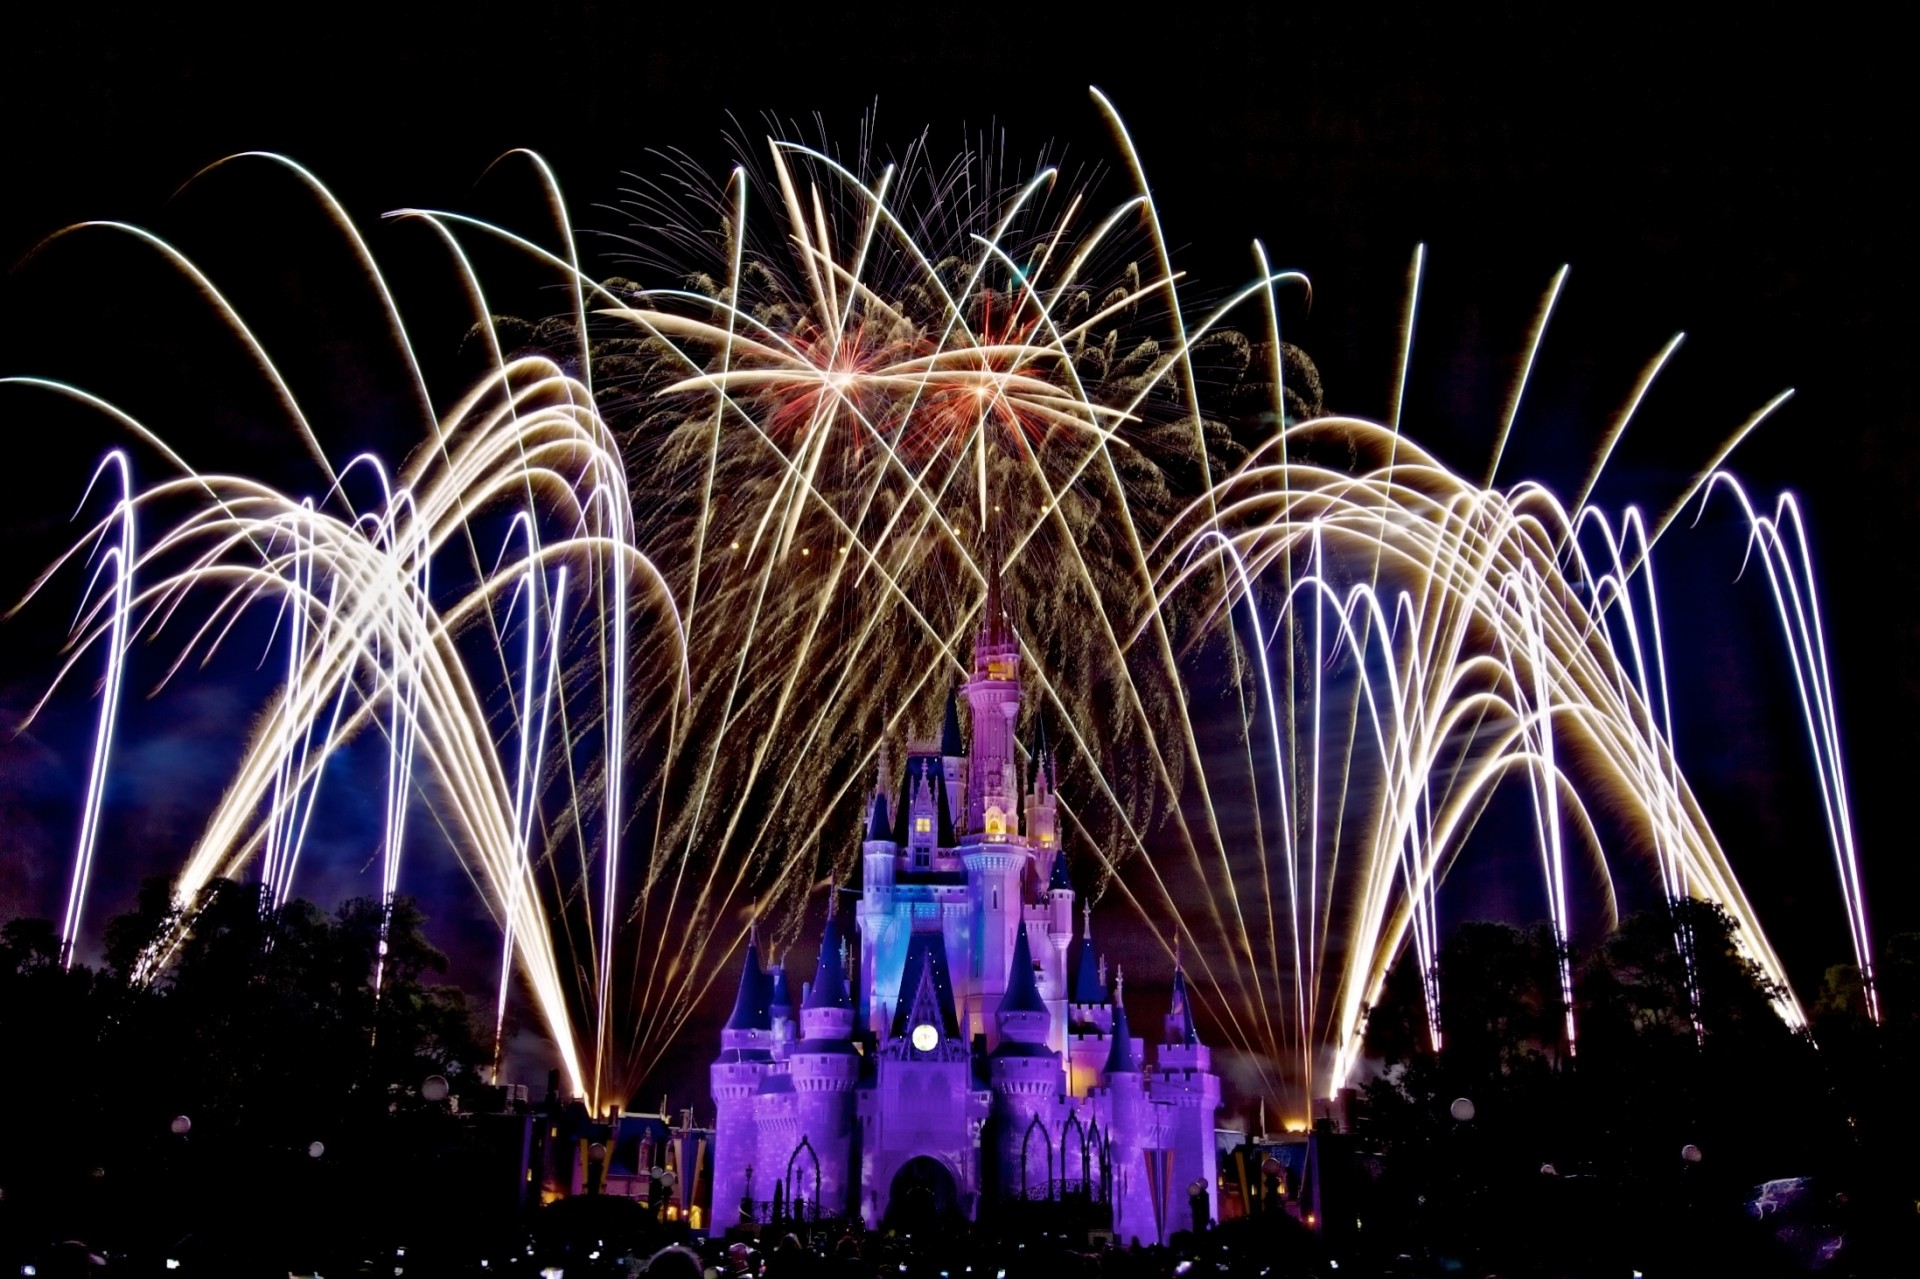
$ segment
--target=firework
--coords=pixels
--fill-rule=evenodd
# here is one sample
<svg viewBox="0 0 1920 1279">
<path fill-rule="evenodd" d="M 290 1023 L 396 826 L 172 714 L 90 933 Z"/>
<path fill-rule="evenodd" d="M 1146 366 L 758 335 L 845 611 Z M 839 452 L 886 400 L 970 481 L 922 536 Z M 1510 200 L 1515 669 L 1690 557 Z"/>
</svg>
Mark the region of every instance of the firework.
<svg viewBox="0 0 1920 1279">
<path fill-rule="evenodd" d="M 1323 416 L 1310 364 L 1279 338 L 1277 292 L 1304 284 L 1257 254 L 1254 282 L 1204 313 L 1184 302 L 1139 163 L 1119 130 L 1131 193 L 1106 210 L 1052 168 L 974 188 L 913 152 L 899 168 L 776 139 L 713 189 L 636 196 L 633 268 L 702 259 L 653 283 L 587 276 L 557 183 L 534 163 L 554 224 L 522 234 L 446 211 L 401 210 L 437 233 L 468 284 L 484 376 L 391 480 L 372 458 L 336 468 L 253 343 L 327 480 L 317 501 L 195 468 L 124 499 L 80 541 L 112 587 L 83 609 L 69 670 L 98 649 L 114 672 L 130 638 L 185 626 L 179 657 L 213 658 L 243 611 L 272 607 L 285 678 L 178 882 L 184 908 L 214 875 L 257 870 L 273 901 L 290 893 L 327 758 L 358 732 L 388 745 L 381 896 L 398 891 L 409 795 L 422 781 L 502 927 L 499 1017 L 516 967 L 578 1090 L 598 1103 L 631 1096 L 759 914 L 790 940 L 814 892 L 855 872 L 860 803 L 887 747 L 935 724 L 998 569 L 1049 738 L 1069 745 L 1061 786 L 1077 874 L 1115 892 L 1172 947 L 1187 937 L 1216 1020 L 1293 1105 L 1346 1079 L 1389 967 L 1404 949 L 1421 965 L 1436 1044 L 1438 900 L 1445 874 L 1497 789 L 1527 794 L 1566 1005 L 1570 861 L 1599 848 L 1594 804 L 1629 813 L 1665 892 L 1724 904 L 1792 1023 L 1802 1020 L 1779 963 L 1685 780 L 1673 745 L 1651 553 L 1672 520 L 1606 514 L 1528 483 L 1494 488 L 1502 450 L 1563 276 L 1550 287 L 1483 482 L 1462 479 L 1390 425 Z M 1863 972 L 1869 951 L 1835 715 L 1797 511 L 1749 519 L 1782 606 Z M 555 272 L 571 311 L 504 341 L 467 252 L 473 239 L 501 239 Z M 90 787 L 65 936 L 77 932 L 100 799 Z M 245 342 L 252 338 L 207 278 L 167 247 L 136 232 L 198 280 Z M 95 771 L 107 767 L 117 675 L 103 698 Z M 1655 361 L 1602 449 L 1602 464 L 1672 347 Z M 1675 507 L 1726 486 L 1720 456 Z M 373 259 L 317 183 L 391 311 Z M 162 524 L 135 552 L 134 518 Z"/>
</svg>

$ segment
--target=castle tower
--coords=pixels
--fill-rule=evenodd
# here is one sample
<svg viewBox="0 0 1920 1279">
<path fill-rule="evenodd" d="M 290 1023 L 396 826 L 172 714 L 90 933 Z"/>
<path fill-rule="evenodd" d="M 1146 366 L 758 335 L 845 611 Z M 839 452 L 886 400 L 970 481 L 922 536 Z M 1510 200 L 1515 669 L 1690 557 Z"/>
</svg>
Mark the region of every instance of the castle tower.
<svg viewBox="0 0 1920 1279">
<path fill-rule="evenodd" d="M 1159 1047 L 1149 1086 L 1156 1108 L 1163 1108 L 1162 1121 L 1168 1146 L 1173 1152 L 1172 1182 L 1184 1203 L 1184 1187 L 1198 1179 L 1206 1180 L 1209 1217 L 1218 1221 L 1219 1207 L 1214 1127 L 1220 1102 L 1220 1078 L 1211 1071 L 1210 1050 L 1199 1041 L 1189 992 L 1176 946 L 1176 963 L 1169 1012 L 1165 1020 L 1165 1042 Z"/>
<path fill-rule="evenodd" d="M 1008 1196 L 1043 1193 L 1054 1174 L 1051 1150 L 1057 1139 L 1047 1122 L 1060 1094 L 1060 1055 L 1046 1045 L 1053 1018 L 1034 978 L 1034 967 L 1026 927 L 1022 924 L 1017 933 L 1003 995 L 995 1015 L 999 1042 L 988 1057 L 1001 1192 Z"/>
<path fill-rule="evenodd" d="M 998 557 L 989 563 L 987 598 L 975 644 L 975 671 L 963 687 L 971 712 L 971 754 L 968 761 L 967 822 L 960 849 L 968 878 L 970 913 L 970 978 L 982 1009 L 997 1007 L 1004 996 L 1032 860 L 1017 831 L 1017 784 L 1014 779 L 1016 723 L 1020 706 L 1020 651 L 1001 610 Z M 998 1018 L 986 1028 L 989 1048 L 997 1047 L 1000 1035 Z"/>
<path fill-rule="evenodd" d="M 806 989 L 799 1016 L 801 1037 L 793 1046 L 789 1060 L 800 1133 L 808 1143 L 799 1160 L 794 1195 L 817 1201 L 823 1213 L 844 1214 L 858 1208 L 854 1156 L 854 1089 L 859 1077 L 860 1059 L 853 1046 L 854 1011 L 830 914 L 813 980 Z"/>
<path fill-rule="evenodd" d="M 794 1083 L 787 1070 L 777 1067 L 763 1077 L 753 1103 L 756 1143 L 753 1188 L 755 1198 L 763 1201 L 790 1200 L 795 1192 L 788 1184 L 788 1175 L 795 1161 L 792 1157 L 799 1144 L 800 1128 Z"/>
<path fill-rule="evenodd" d="M 1044 992 L 1050 1013 L 1049 1046 L 1062 1053 L 1066 1049 L 1069 1023 L 1068 1006 L 1070 994 L 1067 967 L 1067 950 L 1071 941 L 1074 894 L 1067 872 L 1065 856 L 1061 855 L 1053 858 L 1046 898 L 1048 952 L 1042 961 L 1047 975 L 1047 981 Z"/>
<path fill-rule="evenodd" d="M 1153 1197 L 1157 1174 L 1150 1176 L 1148 1161 L 1159 1157 L 1148 1149 L 1155 1127 L 1148 1101 L 1139 1042 L 1132 1037 L 1123 1001 L 1123 977 L 1116 972 L 1107 1057 L 1102 1068 L 1109 1110 L 1112 1147 L 1111 1197 L 1114 1235 L 1119 1241 L 1161 1242 L 1165 1234 Z"/>
<path fill-rule="evenodd" d="M 772 1037 L 771 1052 L 775 1063 L 784 1062 L 788 1056 L 797 1030 L 788 974 L 783 964 L 775 960 L 771 969 L 771 992 L 769 998 L 769 1016 Z"/>
<path fill-rule="evenodd" d="M 949 783 L 948 801 L 953 812 L 963 815 L 967 813 L 967 774 L 964 740 L 960 729 L 956 700 L 950 691 L 945 701 L 939 745 L 943 776 Z M 951 846 L 954 838 L 948 835 L 943 846 Z"/>
<path fill-rule="evenodd" d="M 887 800 L 888 780 L 883 761 L 875 791 L 870 804 L 869 819 L 862 847 L 863 873 L 862 894 L 855 911 L 863 947 L 855 1012 L 860 1025 L 877 1034 L 881 1013 L 873 1007 L 873 975 L 876 969 L 873 940 L 885 922 L 892 918 L 894 907 L 895 868 L 900 848 L 889 813 Z"/>
<path fill-rule="evenodd" d="M 710 1069 L 710 1086 L 715 1108 L 715 1125 L 711 1212 L 711 1225 L 717 1233 L 739 1221 L 743 1196 L 761 1197 L 770 1182 L 763 1179 L 749 1188 L 747 1171 L 759 1154 L 755 1104 L 762 1082 L 772 1069 L 771 982 L 761 970 L 756 940 L 750 936 L 734 1009 L 722 1033 L 722 1050 Z"/>
<path fill-rule="evenodd" d="M 997 555 L 988 566 L 987 597 L 974 652 L 975 671 L 963 688 L 971 713 L 971 748 L 964 805 L 966 836 L 984 843 L 1003 843 L 1017 834 L 1019 796 L 1015 779 L 1017 754 L 1015 733 L 1021 698 L 1019 646 L 1002 612 Z"/>
<path fill-rule="evenodd" d="M 1105 987 L 1103 965 L 1098 963 L 1091 933 L 1091 902 L 1084 904 L 1082 935 L 1074 951 L 1069 978 L 1067 1015 L 1068 1025 L 1067 1050 L 1068 1096 L 1086 1097 L 1097 1083 L 1110 1051 L 1109 1039 L 1115 1014 Z"/>
<path fill-rule="evenodd" d="M 1052 872 L 1050 864 L 1058 859 L 1060 851 L 1055 794 L 1056 779 L 1054 763 L 1042 720 L 1035 715 L 1035 738 L 1032 753 L 1032 777 L 1026 801 L 1025 833 L 1037 865 L 1050 877 Z"/>
<path fill-rule="evenodd" d="M 792 1154 L 799 1141 L 797 1098 L 787 1064 L 795 1032 L 794 1011 L 788 976 L 783 965 L 776 961 L 770 968 L 769 1020 L 771 1027 L 773 1065 L 761 1079 L 753 1101 L 756 1135 L 756 1168 L 760 1170 L 755 1189 L 760 1198 L 773 1198 L 776 1182 L 783 1186 L 778 1198 L 790 1199 L 794 1191 L 785 1184 Z"/>
<path fill-rule="evenodd" d="M 1029 863 L 1025 850 L 1016 846 L 982 844 L 966 847 L 963 858 L 967 878 L 970 939 L 969 974 L 978 1007 L 984 1012 L 998 1007 L 1007 993 L 1016 935 L 1020 930 L 1024 880 Z M 989 1050 L 1000 1044 L 1001 1028 L 997 1015 L 984 1027 Z"/>
</svg>

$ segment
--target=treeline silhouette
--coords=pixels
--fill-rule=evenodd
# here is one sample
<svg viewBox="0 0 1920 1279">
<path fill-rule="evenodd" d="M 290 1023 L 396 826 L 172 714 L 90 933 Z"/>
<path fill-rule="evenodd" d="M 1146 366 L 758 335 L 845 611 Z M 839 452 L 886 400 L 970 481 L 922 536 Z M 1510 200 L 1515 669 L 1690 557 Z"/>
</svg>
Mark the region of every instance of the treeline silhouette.
<svg viewBox="0 0 1920 1279">
<path fill-rule="evenodd" d="M 1366 1045 L 1379 1071 L 1360 1091 L 1353 1109 L 1360 1201 L 1375 1220 L 1374 1252 L 1472 1257 L 1505 1273 L 1702 1273 L 1709 1267 L 1759 1275 L 1839 1267 L 1836 1273 L 1896 1273 L 1919 1241 L 1920 1178 L 1914 1168 L 1916 1031 L 1920 1029 L 1920 936 L 1898 936 L 1886 947 L 1877 976 L 1885 1024 L 1868 1021 L 1857 969 L 1836 966 L 1809 1007 L 1806 1031 L 1791 1030 L 1771 1006 L 1775 992 L 1738 950 L 1735 921 L 1710 903 L 1687 900 L 1622 920 L 1612 933 L 1567 955 L 1575 1036 L 1570 1043 L 1558 950 L 1550 930 L 1479 922 L 1460 925 L 1438 956 L 1439 1048 L 1433 1046 L 1420 970 L 1403 958 L 1368 1021 Z M 1454 1118 L 1453 1102 L 1471 1101 L 1471 1121 Z"/>
<path fill-rule="evenodd" d="M 143 885 L 136 910 L 109 923 L 104 965 L 63 967 L 54 927 L 44 919 L 17 918 L 0 927 L 0 1090 L 8 1100 L 7 1132 L 0 1142 L 0 1245 L 9 1257 L 29 1258 L 48 1241 L 72 1237 L 122 1253 L 229 1261 L 333 1257 L 399 1237 L 431 1235 L 449 1211 L 471 1212 L 474 1194 L 510 1199 L 512 1187 L 472 1184 L 480 1164 L 445 1103 L 421 1097 L 422 1083 L 437 1074 L 454 1094 L 478 1089 L 492 1050 L 458 987 L 433 981 L 448 965 L 424 934 L 425 919 L 413 899 L 347 901 L 330 915 L 304 900 L 265 910 L 256 886 L 216 880 L 184 929 L 171 911 L 169 884 L 158 879 Z M 153 981 L 130 980 L 143 954 L 169 937 L 176 943 Z"/>
</svg>

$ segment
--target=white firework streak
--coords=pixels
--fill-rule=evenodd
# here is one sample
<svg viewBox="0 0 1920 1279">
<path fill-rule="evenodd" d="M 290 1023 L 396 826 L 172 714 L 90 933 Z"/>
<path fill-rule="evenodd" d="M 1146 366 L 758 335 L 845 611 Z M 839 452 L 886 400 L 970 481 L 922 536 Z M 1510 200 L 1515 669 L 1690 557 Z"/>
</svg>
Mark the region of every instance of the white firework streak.
<svg viewBox="0 0 1920 1279">
<path fill-rule="evenodd" d="M 487 325 L 496 373 L 434 428 L 430 447 L 396 478 L 376 512 L 334 517 L 345 491 L 273 364 L 206 278 L 162 242 L 132 228 L 206 291 L 272 383 L 334 489 L 318 509 L 242 479 L 196 472 L 135 421 L 75 390 L 173 459 L 185 475 L 126 503 L 125 602 L 85 613 L 76 648 L 125 645 L 114 618 L 152 635 L 197 595 L 214 597 L 180 654 L 207 657 L 257 597 L 278 598 L 288 645 L 287 681 L 180 879 L 181 904 L 257 853 L 274 901 L 287 894 L 326 757 L 357 731 L 376 726 L 391 748 L 381 900 L 391 901 L 415 764 L 436 784 L 450 831 L 503 924 L 502 968 L 518 959 L 577 1091 L 596 1102 L 617 1083 L 616 1016 L 637 1015 L 630 1062 L 656 1059 L 740 941 L 712 924 L 812 877 L 811 857 L 774 857 L 723 798 L 729 727 L 761 722 L 745 774 L 777 762 L 768 804 L 811 803 L 791 826 L 813 845 L 860 799 L 864 777 L 809 778 L 825 719 L 803 709 L 857 694 L 861 671 L 898 675 L 882 734 L 902 734 L 909 705 L 962 667 L 976 611 L 937 621 L 904 584 L 924 543 L 954 553 L 965 590 L 985 595 L 985 574 L 951 514 L 969 483 L 984 526 L 992 433 L 1044 433 L 1051 456 L 1020 455 L 1044 501 L 1014 516 L 1006 565 L 1054 535 L 1059 569 L 1095 589 L 1097 577 L 1060 513 L 1064 500 L 1099 492 L 1134 600 L 1104 600 L 1083 621 L 1111 658 L 1117 716 L 1139 722 L 1164 821 L 1150 830 L 1125 803 L 1112 754 L 1074 723 L 1039 636 L 1021 636 L 1025 666 L 1092 784 L 1063 815 L 1140 918 L 1192 942 L 1197 985 L 1233 1044 L 1289 1065 L 1300 1100 L 1345 1084 L 1392 962 L 1412 947 L 1434 1045 L 1439 1046 L 1438 887 L 1498 786 L 1528 786 L 1572 1049 L 1568 856 L 1590 849 L 1612 894 L 1588 804 L 1604 794 L 1644 835 L 1667 897 L 1696 896 L 1725 906 L 1790 1025 L 1805 1025 L 1783 971 L 1683 775 L 1675 749 L 1651 552 L 1682 506 L 1727 485 L 1719 464 L 1781 401 L 1749 418 L 1652 530 L 1630 509 L 1615 525 L 1588 503 L 1601 469 L 1680 339 L 1667 344 L 1638 380 L 1571 505 L 1532 483 L 1492 487 L 1565 272 L 1544 297 L 1482 483 L 1462 479 L 1404 436 L 1400 427 L 1425 250 L 1413 263 L 1388 425 L 1335 417 L 1287 426 L 1224 478 L 1208 453 L 1193 351 L 1246 303 L 1265 307 L 1275 421 L 1284 421 L 1277 289 L 1302 277 L 1272 270 L 1256 244 L 1257 280 L 1204 315 L 1185 307 L 1140 160 L 1104 97 L 1137 191 L 1074 240 L 1079 197 L 1045 236 L 1023 249 L 1010 231 L 1056 177 L 1043 169 L 969 227 L 957 272 L 916 240 L 888 169 L 871 185 L 818 149 L 771 141 L 784 243 L 796 258 L 800 317 L 773 324 L 744 305 L 747 176 L 727 180 L 725 287 L 614 292 L 585 277 L 557 183 L 535 158 L 561 248 L 454 213 L 403 209 L 448 247 L 479 317 L 490 312 L 459 236 L 470 230 L 518 247 L 566 282 L 579 344 L 579 381 L 538 360 L 507 361 Z M 692 534 L 684 617 L 638 540 L 620 452 L 592 402 L 588 306 L 680 359 L 653 390 L 696 403 L 688 421 L 711 421 Z M 1797 507 L 1786 501 L 1770 519 L 1747 513 L 1785 625 L 1871 1011 L 1870 947 L 1819 611 Z M 615 990 L 630 665 L 668 667 L 685 695 L 664 731 L 666 760 L 689 781 L 673 839 L 654 838 L 628 925 L 686 935 L 629 990 Z M 1240 783 L 1205 752 L 1186 697 L 1155 722 L 1148 686 L 1183 679 L 1169 601 L 1196 590 L 1224 637 L 1243 721 L 1254 846 L 1230 849 L 1219 812 Z M 1138 523 L 1116 456 L 1152 412 L 1191 426 L 1201 495 L 1160 527 Z M 1166 341 L 1131 390 L 1094 394 L 1075 360 L 1099 326 L 1149 305 L 1165 309 Z M 561 650 L 578 634 L 603 758 L 593 794 L 581 787 Z M 1152 268 L 1079 313 L 1073 299 L 1115 238 L 1137 223 L 1150 238 Z M 585 933 L 558 944 L 532 872 L 571 838 L 582 862 L 571 890 Z M 485 628 L 514 714 L 499 732 L 454 639 Z M 524 556 L 481 569 L 470 518 L 503 507 L 521 511 Z M 706 544 L 722 499 L 741 506 L 743 588 L 727 596 Z M 626 620 L 644 588 L 673 618 L 668 662 L 632 651 Z M 133 561 L 132 508 L 189 498 L 201 505 Z M 804 517 L 838 542 L 814 587 L 786 595 Z M 436 603 L 428 568 L 457 539 L 466 541 L 477 587 Z M 911 322 L 872 274 L 883 258 L 907 269 L 935 319 Z M 940 469 L 901 446 L 909 421 L 946 433 L 964 465 Z M 352 224 L 306 172 L 273 157 L 316 191 L 353 243 L 403 345 L 406 332 Z M 718 493 L 724 460 L 745 450 L 764 462 L 752 492 Z M 857 625 L 832 631 L 829 602 L 854 587 L 878 601 Z M 968 308 L 990 272 L 1013 279 L 999 323 Z M 873 459 L 848 494 L 827 479 L 840 442 Z M 690 655 L 696 616 L 725 616 L 717 649 Z M 883 605 L 919 645 L 904 664 L 880 618 Z M 1329 444 L 1370 464 L 1337 469 L 1311 459 Z M 560 775 L 561 819 L 548 827 L 540 795 Z M 778 620 L 793 645 L 768 659 L 759 642 Z M 525 628 L 516 660 L 495 611 Z M 1118 833 L 1112 848 L 1089 836 L 1095 812 Z M 582 977 L 570 996 L 557 944 Z M 775 753 L 776 730 L 799 737 L 799 749 Z"/>
<path fill-rule="evenodd" d="M 153 485 L 131 501 L 133 510 L 199 498 L 200 504 L 151 543 L 133 566 L 149 583 L 80 639 L 80 649 L 122 632 L 159 636 L 195 596 L 212 595 L 167 675 L 192 659 L 210 662 L 242 613 L 265 597 L 278 599 L 293 661 L 275 711 L 263 722 L 176 882 L 175 901 L 186 926 L 201 892 L 215 874 L 234 878 L 255 855 L 267 861 L 275 898 L 283 900 L 325 760 L 361 729 L 379 723 L 388 738 L 390 780 L 382 859 L 382 906 L 396 892 L 403 814 L 416 758 L 435 783 L 454 845 L 517 945 L 522 970 L 576 1092 L 592 1097 L 603 1030 L 577 1035 L 546 909 L 530 887 L 528 783 L 510 776 L 489 727 L 484 698 L 462 659 L 457 637 L 491 615 L 496 599 L 533 574 L 578 565 L 603 614 L 596 637 L 624 631 L 628 578 L 666 599 L 663 580 L 631 541 L 631 517 L 619 449 L 581 386 L 543 360 L 521 360 L 486 381 L 449 415 L 438 443 L 405 469 L 386 504 L 375 516 L 334 515 L 245 478 L 197 473 Z M 572 532 L 530 547 L 525 559 L 443 605 L 429 598 L 427 565 L 479 513 L 530 493 Z M 626 698 L 624 668 L 603 662 L 596 638 L 588 674 L 610 704 Z M 163 941 L 143 966 L 144 977 L 166 962 L 173 943 Z M 607 996 L 589 994 L 588 1020 L 607 1015 Z M 519 709 L 523 717 L 547 711 L 552 693 Z M 615 871 L 599 870 L 601 891 L 615 891 Z M 605 928 L 610 910 L 595 900 L 592 917 Z M 567 802 L 577 810 L 600 800 L 575 794 Z M 618 642 L 605 645 L 607 656 L 625 657 Z M 607 769 L 618 770 L 621 751 L 612 749 Z M 515 731 L 543 735 L 543 725 Z"/>
</svg>

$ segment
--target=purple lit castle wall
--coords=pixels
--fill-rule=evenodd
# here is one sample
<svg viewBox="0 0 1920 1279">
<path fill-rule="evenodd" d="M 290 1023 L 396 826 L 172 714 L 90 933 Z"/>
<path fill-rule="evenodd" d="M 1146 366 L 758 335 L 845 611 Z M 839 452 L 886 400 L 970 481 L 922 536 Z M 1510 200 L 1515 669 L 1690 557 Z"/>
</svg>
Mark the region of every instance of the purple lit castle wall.
<svg viewBox="0 0 1920 1279">
<path fill-rule="evenodd" d="M 771 1204 L 863 1219 L 870 1228 L 912 1212 L 976 1217 L 999 1202 L 1068 1194 L 1106 1205 L 1119 1238 L 1163 1239 L 1186 1219 L 1188 1184 L 1207 1181 L 1210 1214 L 1218 1216 L 1212 1149 L 1221 1088 L 1195 1030 L 1184 975 L 1176 967 L 1171 1010 L 1151 1069 L 1126 1020 L 1121 976 L 1095 957 L 1087 909 L 1075 943 L 1074 895 L 1057 833 L 1054 760 L 1037 730 L 1029 786 L 1021 793 L 1016 736 L 1021 700 L 1019 646 L 1004 618 L 993 573 L 965 696 L 970 714 L 966 739 L 950 698 L 939 740 L 910 743 L 897 791 L 883 759 L 862 842 L 864 879 L 856 910 L 860 954 L 852 970 L 831 929 L 797 1001 L 784 967 L 763 971 L 757 942 L 750 941 L 735 1005 L 710 1074 L 716 1111 L 712 1208 L 716 1232 Z"/>
</svg>

